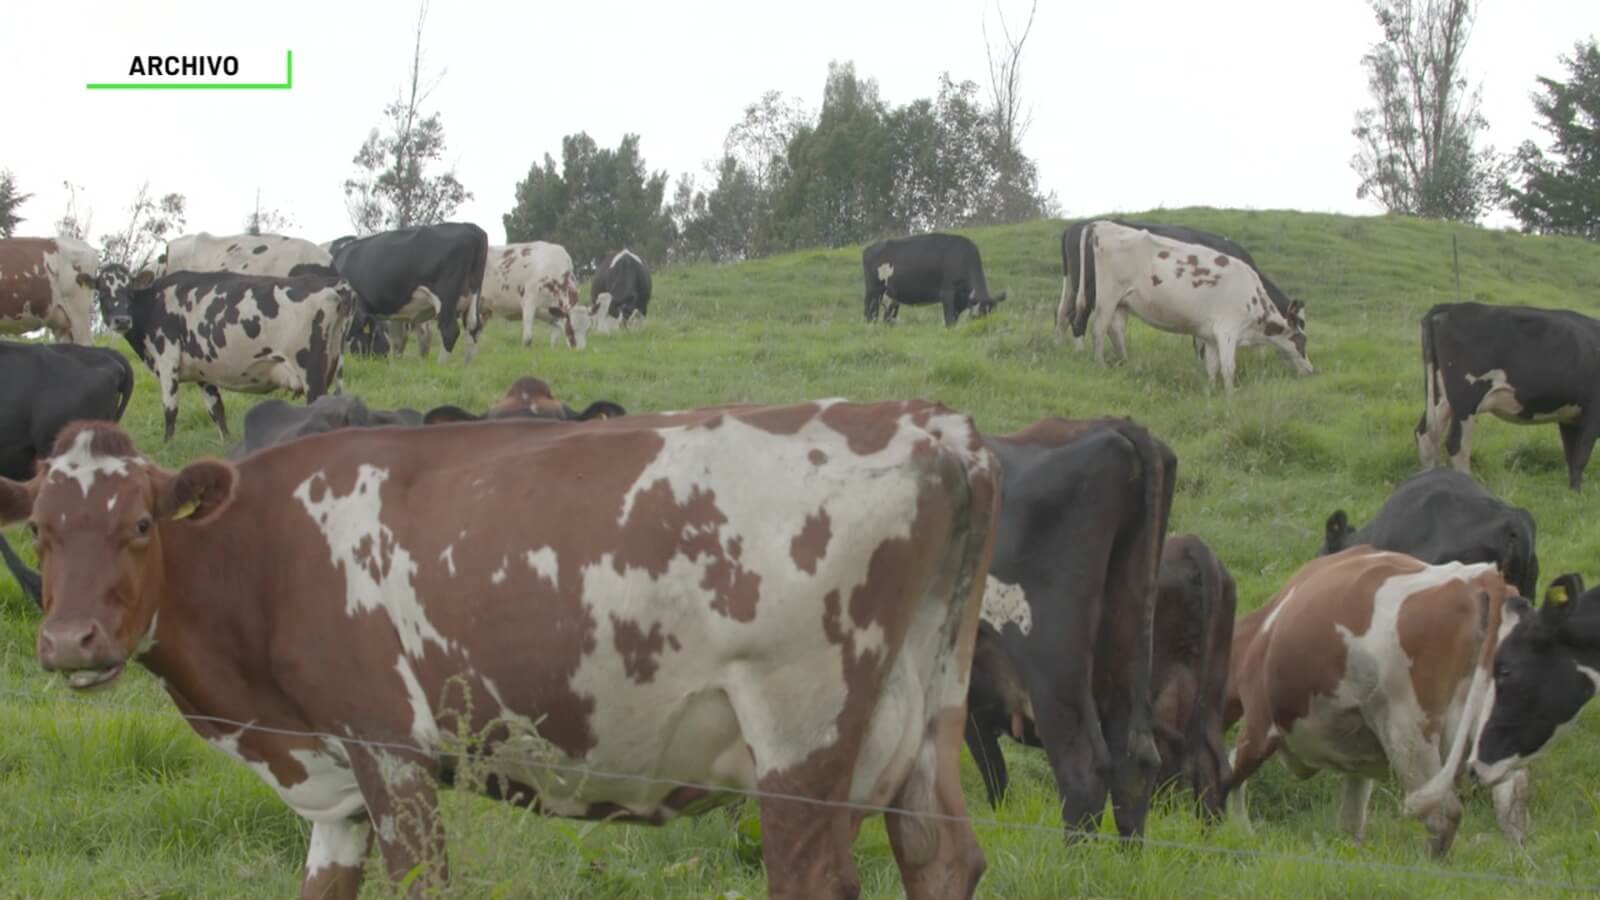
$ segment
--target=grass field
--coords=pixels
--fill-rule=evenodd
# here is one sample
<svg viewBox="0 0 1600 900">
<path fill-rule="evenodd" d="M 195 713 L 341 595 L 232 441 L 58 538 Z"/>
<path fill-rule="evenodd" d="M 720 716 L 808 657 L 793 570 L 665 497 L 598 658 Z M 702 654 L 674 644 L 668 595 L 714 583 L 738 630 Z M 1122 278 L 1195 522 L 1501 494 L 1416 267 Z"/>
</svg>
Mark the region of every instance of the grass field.
<svg viewBox="0 0 1600 900">
<path fill-rule="evenodd" d="M 1241 613 L 1258 606 L 1319 548 L 1325 517 L 1341 506 L 1362 523 L 1418 464 L 1410 432 L 1422 408 L 1417 319 L 1430 304 L 1455 299 L 1450 236 L 1459 235 L 1463 299 L 1572 308 L 1600 317 L 1600 246 L 1398 219 L 1200 209 L 1152 212 L 1148 217 L 1222 232 L 1241 242 L 1288 292 L 1307 301 L 1313 376 L 1301 380 L 1264 347 L 1242 352 L 1240 390 L 1231 403 L 1207 389 L 1188 340 L 1130 326 L 1131 364 L 1103 370 L 1051 337 L 1060 283 L 1058 222 L 974 231 L 993 289 L 1011 292 L 996 316 L 945 330 L 935 309 L 906 307 L 895 329 L 862 326 L 859 250 L 803 252 L 737 266 L 661 270 L 647 328 L 592 339 L 588 351 L 550 350 L 541 328 L 531 352 L 519 347 L 520 327 L 495 320 L 475 365 L 350 360 L 345 387 L 378 407 L 456 403 L 482 410 L 516 375 L 540 374 L 574 407 L 605 398 L 638 412 L 737 401 L 930 397 L 971 412 L 985 430 L 1008 431 L 1044 416 L 1132 415 L 1173 446 L 1180 460 L 1173 530 L 1199 533 L 1239 580 Z M 1334 828 L 1339 779 L 1326 775 L 1302 783 L 1271 764 L 1252 783 L 1253 835 L 1230 824 L 1203 829 L 1182 797 L 1161 796 L 1143 850 L 1061 840 L 1053 786 L 1041 753 L 1007 744 L 1014 786 L 1007 808 L 991 813 L 970 760 L 963 764 L 968 798 L 989 863 L 982 897 L 1536 897 L 1600 884 L 1600 764 L 1594 760 L 1600 717 L 1593 714 L 1533 771 L 1532 839 L 1518 852 L 1500 838 L 1486 791 L 1468 790 L 1468 812 L 1451 858 L 1439 865 L 1426 858 L 1424 829 L 1402 816 L 1393 783 L 1378 788 L 1366 845 L 1354 845 Z M 132 670 L 113 693 L 80 698 L 37 670 L 32 648 L 37 615 L 6 578 L 0 585 L 0 897 L 288 897 L 296 893 L 309 830 L 252 774 L 195 738 L 150 677 Z M 549 821 L 468 795 L 445 795 L 455 897 L 760 897 L 766 893 L 748 805 L 737 825 L 720 812 L 662 829 Z M 1535 513 L 1545 579 L 1570 570 L 1600 579 L 1600 525 L 1587 520 L 1600 475 L 1579 495 L 1568 492 L 1557 431 L 1489 422 L 1474 434 L 1474 471 L 1498 495 Z M 143 367 L 125 423 L 144 451 L 167 466 L 224 450 L 194 387 L 182 388 L 178 439 L 163 448 L 158 389 Z M 898 896 L 899 880 L 881 824 L 869 822 L 855 848 L 866 897 Z M 236 433 L 253 397 L 224 395 Z M 381 878 L 371 877 L 364 896 L 387 896 Z M 1488 879 L 1501 876 L 1546 882 L 1533 888 Z"/>
</svg>

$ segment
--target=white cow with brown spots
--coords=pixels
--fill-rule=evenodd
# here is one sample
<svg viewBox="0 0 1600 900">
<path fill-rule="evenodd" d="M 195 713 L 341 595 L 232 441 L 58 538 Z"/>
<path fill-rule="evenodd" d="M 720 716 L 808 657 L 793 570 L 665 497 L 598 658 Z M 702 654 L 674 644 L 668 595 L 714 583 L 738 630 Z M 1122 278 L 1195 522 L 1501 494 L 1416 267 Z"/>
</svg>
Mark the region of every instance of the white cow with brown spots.
<svg viewBox="0 0 1600 900">
<path fill-rule="evenodd" d="M 1156 329 L 1195 337 L 1210 380 L 1220 375 L 1226 392 L 1233 393 L 1235 356 L 1240 345 L 1269 344 L 1302 375 L 1314 372 L 1307 356 L 1301 304 L 1294 300 L 1287 316 L 1276 308 L 1259 275 L 1248 264 L 1215 250 L 1102 220 L 1089 225 L 1086 238 L 1095 256 L 1096 281 L 1089 322 L 1097 360 L 1104 365 L 1104 343 L 1109 334 L 1123 360 L 1127 358 L 1125 331 L 1130 312 Z"/>
<path fill-rule="evenodd" d="M 62 238 L 0 238 L 0 334 L 20 334 L 46 327 L 59 340 L 85 345 L 92 344 L 91 317 L 99 255 L 90 245 L 76 239 Z"/>
<path fill-rule="evenodd" d="M 1420 819 L 1432 836 L 1432 853 L 1441 857 L 1450 848 L 1463 812 L 1452 787 L 1489 712 L 1490 669 L 1502 631 L 1502 609 L 1507 599 L 1519 596 L 1489 563 L 1428 565 L 1408 556 L 1362 545 L 1303 566 L 1271 602 L 1240 622 L 1235 631 L 1225 714 L 1228 724 L 1244 718 L 1232 756 L 1228 804 L 1231 815 L 1248 825 L 1243 782 L 1276 752 L 1302 778 L 1326 768 L 1345 777 L 1338 823 L 1357 840 L 1362 840 L 1374 781 L 1392 770 L 1402 784 L 1407 812 Z M 1510 780 L 1495 789 L 1495 805 L 1502 831 L 1519 844 L 1526 828 L 1526 778 Z"/>
<path fill-rule="evenodd" d="M 565 337 L 569 346 L 581 349 L 586 345 L 586 336 L 592 321 L 592 310 L 580 305 L 579 287 L 569 253 L 559 244 L 536 241 L 489 247 L 481 296 L 487 310 L 497 314 L 520 317 L 522 322 L 522 343 L 525 348 L 531 345 L 535 320 L 547 322 Z"/>
<path fill-rule="evenodd" d="M 243 274 L 288 277 L 295 266 L 303 264 L 329 266 L 332 258 L 329 252 L 316 244 L 304 239 L 275 234 L 245 234 L 221 236 L 201 232 L 176 238 L 168 242 L 165 256 L 153 274 L 157 276 L 179 271 L 207 272 L 212 271 L 225 271 Z"/>
</svg>

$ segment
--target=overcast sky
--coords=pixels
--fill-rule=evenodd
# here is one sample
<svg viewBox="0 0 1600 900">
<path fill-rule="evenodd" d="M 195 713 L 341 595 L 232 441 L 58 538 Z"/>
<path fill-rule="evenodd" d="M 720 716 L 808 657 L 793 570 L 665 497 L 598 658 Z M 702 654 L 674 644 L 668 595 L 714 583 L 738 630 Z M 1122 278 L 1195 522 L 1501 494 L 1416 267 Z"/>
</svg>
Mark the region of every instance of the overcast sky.
<svg viewBox="0 0 1600 900">
<path fill-rule="evenodd" d="M 341 187 L 358 147 L 406 78 L 415 13 L 411 0 L 340 2 L 274 1 L 264 4 L 76 0 L 71 4 L 0 2 L 5 94 L 0 160 L 35 197 L 22 207 L 24 234 L 47 234 L 66 206 L 65 180 L 79 186 L 79 204 L 93 209 L 95 237 L 117 226 L 140 183 L 188 195 L 190 231 L 238 232 L 259 188 L 263 206 L 289 214 L 298 233 L 320 242 L 350 231 Z M 606 147 L 635 131 L 651 169 L 701 174 L 744 107 L 773 88 L 817 109 L 830 60 L 852 60 L 894 105 L 935 93 L 939 72 L 984 81 L 983 16 L 995 33 L 994 0 L 631 3 L 590 0 L 580 3 L 434 3 L 427 20 L 425 68 L 441 78 L 429 105 L 444 115 L 451 162 L 474 197 L 458 214 L 504 241 L 501 219 L 530 163 L 559 154 L 562 135 L 585 130 Z M 1353 114 L 1367 100 L 1360 56 L 1379 35 L 1368 6 L 1355 0 L 1231 0 L 1094 3 L 1045 0 L 1024 60 L 1024 87 L 1033 115 L 1024 146 L 1068 214 L 1195 205 L 1372 213 L 1376 207 L 1355 197 Z M 1557 57 L 1600 28 L 1600 5 L 1592 0 L 1485 0 L 1466 57 L 1472 82 L 1481 84 L 1493 142 L 1504 150 L 1538 134 L 1529 97 L 1536 75 L 1561 75 Z M 292 91 L 88 91 L 85 82 L 125 80 L 132 56 L 156 53 L 236 54 L 250 80 L 281 81 L 285 49 L 296 54 Z M 1027 0 L 1000 0 L 1011 15 L 1024 14 Z"/>
</svg>

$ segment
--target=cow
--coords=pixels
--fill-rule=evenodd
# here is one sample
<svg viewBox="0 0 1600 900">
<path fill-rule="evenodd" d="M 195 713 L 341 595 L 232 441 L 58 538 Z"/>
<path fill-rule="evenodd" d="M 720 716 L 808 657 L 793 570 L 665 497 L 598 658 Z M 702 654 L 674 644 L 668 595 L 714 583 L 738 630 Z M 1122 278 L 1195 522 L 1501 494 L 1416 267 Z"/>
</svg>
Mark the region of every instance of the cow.
<svg viewBox="0 0 1600 900">
<path fill-rule="evenodd" d="M 953 326 L 964 311 L 971 310 L 974 317 L 986 315 L 1006 299 L 1007 291 L 990 296 L 977 246 L 967 237 L 940 233 L 928 233 L 904 238 L 880 240 L 863 248 L 862 257 L 865 286 L 864 313 L 868 323 L 878 321 L 880 306 L 886 296 L 890 302 L 883 312 L 884 323 L 889 324 L 896 322 L 900 303 L 918 305 L 937 303 L 943 307 L 945 326 Z"/>
<path fill-rule="evenodd" d="M 1231 759 L 1228 814 L 1248 826 L 1243 783 L 1269 758 L 1280 751 L 1290 769 L 1302 778 L 1324 768 L 1345 776 L 1338 822 L 1357 842 L 1363 840 L 1373 782 L 1392 770 L 1402 785 L 1407 813 L 1421 820 L 1431 836 L 1430 850 L 1437 858 L 1447 854 L 1463 814 L 1453 786 L 1486 710 L 1485 698 L 1506 602 L 1519 596 L 1490 563 L 1430 565 L 1407 555 L 1359 545 L 1315 560 L 1301 568 L 1269 603 L 1241 621 L 1235 633 L 1226 714 L 1228 724 L 1243 718 Z M 1497 815 L 1505 836 L 1519 845 L 1526 827 L 1526 782 L 1502 786 L 1494 794 Z"/>
<path fill-rule="evenodd" d="M 1527 766 L 1573 725 L 1582 709 L 1600 690 L 1600 589 L 1585 591 L 1582 576 L 1569 573 L 1551 582 L 1542 606 L 1535 610 L 1527 600 L 1516 598 L 1505 605 L 1486 718 L 1474 746 L 1470 769 L 1477 780 L 1498 790 L 1523 778 Z"/>
<path fill-rule="evenodd" d="M 468 223 L 446 223 L 387 231 L 343 243 L 333 256 L 332 267 L 353 286 L 363 312 L 378 318 L 419 322 L 437 320 L 442 343 L 440 363 L 447 361 L 465 324 L 467 344 L 465 362 L 470 363 L 476 351 L 476 341 L 483 324 L 479 302 L 487 259 L 488 237 L 481 227 Z"/>
<path fill-rule="evenodd" d="M 592 277 L 590 287 L 591 307 L 599 308 L 605 295 L 610 295 L 609 315 L 625 325 L 636 321 L 640 323 L 646 318 L 652 293 L 652 278 L 641 257 L 625 248 L 602 261 Z"/>
<path fill-rule="evenodd" d="M 1063 290 L 1057 313 L 1056 336 L 1061 339 L 1067 326 L 1071 326 L 1077 351 L 1084 349 L 1082 337 L 1096 300 L 1096 281 L 1093 254 L 1087 253 L 1083 235 L 1093 220 L 1084 220 L 1068 226 L 1062 237 Z M 1263 272 L 1245 248 L 1221 235 L 1187 227 L 1138 222 L 1112 217 L 1114 223 L 1178 241 L 1200 245 L 1234 258 L 1255 269 L 1269 298 L 1280 314 L 1296 328 L 1304 332 L 1303 303 L 1292 300 Z M 1202 342 L 1196 337 L 1195 346 L 1203 361 Z"/>
<path fill-rule="evenodd" d="M 174 473 L 149 462 L 119 426 L 91 422 L 62 432 L 47 469 L 30 482 L 0 481 L 0 525 L 26 520 L 37 535 L 44 588 L 37 661 L 77 692 L 106 688 L 134 661 L 155 674 L 199 736 L 243 762 L 312 826 L 301 896 L 356 898 L 374 839 L 389 875 L 417 898 L 443 890 L 449 877 L 435 786 L 456 782 L 546 815 L 659 824 L 759 792 L 765 869 L 772 898 L 856 897 L 859 887 L 850 848 L 866 809 L 891 806 L 886 832 L 910 898 L 971 898 L 984 866 L 959 787 L 959 753 L 966 682 L 997 510 L 996 467 L 969 418 L 924 401 L 865 404 L 828 401 L 779 407 L 734 407 L 583 423 L 504 422 L 409 429 L 345 429 L 272 447 L 233 463 L 203 458 Z"/>
<path fill-rule="evenodd" d="M 345 395 L 323 395 L 306 406 L 294 406 L 278 398 L 270 398 L 249 409 L 244 417 L 242 442 L 230 451 L 227 457 L 236 460 L 261 449 L 309 435 L 347 428 L 394 426 L 418 426 L 424 423 L 422 414 L 414 409 L 402 408 L 393 410 L 369 409 L 359 397 Z"/>
<path fill-rule="evenodd" d="M 1110 335 L 1121 358 L 1126 359 L 1125 329 L 1129 312 L 1159 330 L 1195 336 L 1202 342 L 1201 354 L 1210 382 L 1220 374 L 1225 391 L 1231 396 L 1234 388 L 1235 353 L 1240 345 L 1267 343 L 1302 376 L 1315 371 L 1306 354 L 1306 338 L 1298 305 L 1292 305 L 1293 316 L 1287 318 L 1275 308 L 1255 270 L 1231 257 L 1195 244 L 1185 243 L 1107 221 L 1097 221 L 1085 230 L 1095 258 L 1098 300 L 1089 318 L 1097 359 L 1103 366 L 1105 338 Z"/>
<path fill-rule="evenodd" d="M 169 241 L 157 277 L 181 271 L 203 272 L 218 271 L 286 277 L 296 265 L 306 264 L 327 266 L 331 263 L 331 253 L 308 240 L 275 234 L 246 234 L 219 236 L 201 232 L 196 234 L 182 236 Z"/>
<path fill-rule="evenodd" d="M 499 400 L 482 415 L 475 415 L 457 406 L 440 406 L 430 410 L 422 419 L 424 425 L 517 418 L 553 419 L 563 421 L 582 421 L 611 418 L 626 415 L 625 409 L 612 401 L 595 401 L 579 412 L 555 398 L 547 383 L 537 377 L 525 376 L 516 380 Z"/>
<path fill-rule="evenodd" d="M 1153 727 L 1161 762 L 1156 784 L 1184 779 L 1192 790 L 1200 813 L 1210 820 L 1220 816 L 1228 774 L 1222 720 L 1237 591 L 1231 576 L 1203 542 L 1191 535 L 1169 537 L 1164 546 L 1154 618 L 1152 656 Z M 1002 803 L 1007 787 L 1007 767 L 995 735 L 1007 733 L 1019 743 L 1041 748 L 1031 699 L 1021 674 L 1021 664 L 989 621 L 982 621 L 976 638 L 968 700 L 968 743 L 992 808 Z"/>
<path fill-rule="evenodd" d="M 134 280 L 125 266 L 110 264 L 102 268 L 97 282 L 104 319 L 126 340 L 160 382 L 165 419 L 164 440 L 170 441 L 176 429 L 178 386 L 185 381 L 199 384 L 211 417 L 225 442 L 229 437 L 220 388 L 257 394 L 279 388 L 312 402 L 327 392 L 339 392 L 343 345 L 355 299 L 348 280 L 313 274 L 285 278 L 218 272 L 173 272 L 149 284 Z"/>
<path fill-rule="evenodd" d="M 1486 412 L 1515 425 L 1558 423 L 1571 490 L 1578 491 L 1600 429 L 1600 392 L 1595 388 L 1600 375 L 1600 320 L 1569 310 L 1495 306 L 1469 302 L 1434 305 L 1421 320 L 1422 357 L 1425 382 L 1425 407 L 1414 433 L 1422 467 L 1438 466 L 1445 454 L 1457 471 L 1470 472 L 1470 441 L 1474 418 Z"/>
<path fill-rule="evenodd" d="M 20 334 L 46 328 L 59 340 L 82 345 L 92 345 L 91 321 L 95 281 L 99 264 L 99 254 L 88 244 L 72 238 L 0 238 L 0 334 Z"/>
<path fill-rule="evenodd" d="M 527 348 L 532 344 L 535 319 L 547 322 L 563 334 L 570 347 L 584 348 L 592 311 L 580 305 L 579 289 L 570 255 L 562 245 L 540 241 L 489 247 L 487 267 L 483 277 L 482 298 L 486 314 L 493 313 L 520 316 L 522 324 L 522 345 Z"/>
<path fill-rule="evenodd" d="M 1009 714 L 984 728 L 976 719 L 967 723 L 966 742 L 975 760 L 995 762 L 990 791 L 996 799 L 1003 790 L 1003 763 L 995 733 L 1007 730 L 1026 742 L 1029 723 L 1048 757 L 1060 796 L 1063 822 L 1069 834 L 1096 828 L 1110 792 L 1116 826 L 1123 836 L 1141 835 L 1160 762 L 1152 726 L 1152 632 L 1158 567 L 1173 496 L 1176 460 L 1170 449 L 1140 426 L 1121 419 L 1046 419 L 1011 434 L 985 437 L 985 442 L 1001 463 L 1002 509 L 982 613 L 1025 693 L 1018 708 L 1027 710 L 1022 723 Z M 973 691 L 993 690 L 980 682 L 975 663 Z M 985 703 L 973 696 L 974 709 Z"/>
<path fill-rule="evenodd" d="M 1327 519 L 1321 555 L 1329 555 L 1360 544 L 1407 554 L 1430 564 L 1494 562 L 1504 578 L 1525 597 L 1536 594 L 1539 566 L 1536 550 L 1536 524 L 1530 512 L 1501 501 L 1470 476 L 1448 469 L 1435 469 L 1416 474 L 1399 485 L 1366 526 L 1353 532 L 1344 509 L 1337 510 Z"/>
</svg>

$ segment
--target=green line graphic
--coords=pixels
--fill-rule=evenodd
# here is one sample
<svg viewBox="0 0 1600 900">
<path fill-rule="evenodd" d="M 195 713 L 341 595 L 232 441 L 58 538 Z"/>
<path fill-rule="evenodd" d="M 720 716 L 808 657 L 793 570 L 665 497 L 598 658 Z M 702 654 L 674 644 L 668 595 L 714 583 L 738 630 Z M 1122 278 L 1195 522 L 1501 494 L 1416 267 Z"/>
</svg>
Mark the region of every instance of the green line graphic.
<svg viewBox="0 0 1600 900">
<path fill-rule="evenodd" d="M 159 82 L 87 83 L 86 88 L 90 90 L 288 90 L 292 88 L 293 78 L 293 50 L 286 50 L 286 79 L 280 83 L 210 82 L 187 82 L 183 83 Z"/>
</svg>

